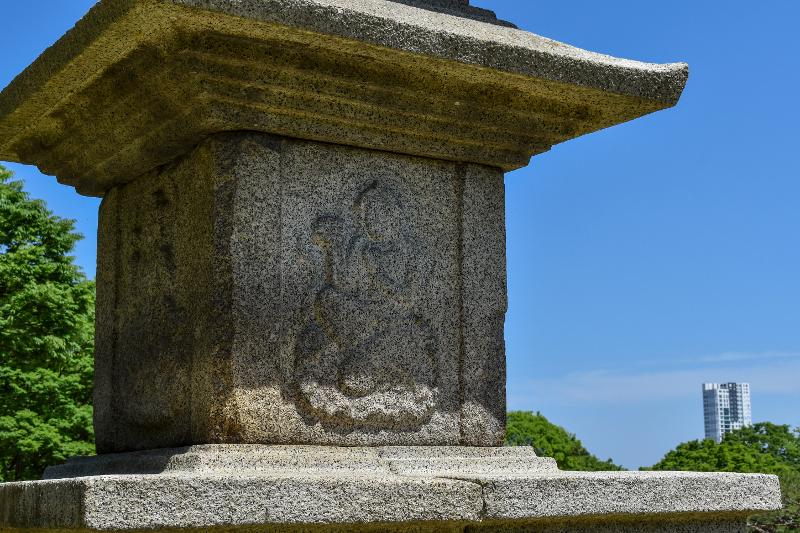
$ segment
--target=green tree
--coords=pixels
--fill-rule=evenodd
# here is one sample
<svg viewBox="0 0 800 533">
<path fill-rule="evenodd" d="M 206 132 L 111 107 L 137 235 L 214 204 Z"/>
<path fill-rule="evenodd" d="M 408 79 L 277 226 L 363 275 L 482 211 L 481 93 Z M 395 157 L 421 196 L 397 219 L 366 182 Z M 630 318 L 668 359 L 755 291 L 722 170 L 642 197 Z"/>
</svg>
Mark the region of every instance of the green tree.
<svg viewBox="0 0 800 533">
<path fill-rule="evenodd" d="M 47 465 L 61 462 L 68 456 L 94 453 L 91 403 L 93 367 L 94 286 L 74 264 L 70 253 L 81 236 L 74 231 L 74 221 L 57 218 L 42 201 L 31 199 L 23 190 L 21 182 L 12 180 L 11 173 L 0 165 L 0 482 L 39 478 Z"/>
<path fill-rule="evenodd" d="M 750 530 L 761 532 L 784 532 L 800 530 L 800 429 L 792 431 L 788 425 L 777 425 L 765 422 L 727 434 L 719 445 L 712 440 L 690 441 L 679 445 L 649 470 L 727 471 L 731 472 L 776 474 L 780 478 L 784 504 L 784 510 L 753 516 L 749 521 Z"/>
<path fill-rule="evenodd" d="M 506 445 L 513 446 L 532 446 L 539 456 L 554 458 L 561 470 L 592 471 L 623 470 L 620 466 L 614 464 L 612 460 L 602 461 L 587 451 L 575 435 L 568 433 L 565 429 L 550 422 L 538 412 L 534 414 L 530 412 L 517 411 L 508 413 L 506 435 Z"/>
</svg>

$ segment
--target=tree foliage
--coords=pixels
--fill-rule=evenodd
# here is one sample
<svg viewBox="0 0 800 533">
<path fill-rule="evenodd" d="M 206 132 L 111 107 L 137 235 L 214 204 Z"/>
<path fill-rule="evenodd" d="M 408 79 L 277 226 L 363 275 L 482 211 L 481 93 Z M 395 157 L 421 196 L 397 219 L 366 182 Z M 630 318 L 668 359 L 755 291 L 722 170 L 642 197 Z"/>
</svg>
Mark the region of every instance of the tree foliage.
<svg viewBox="0 0 800 533">
<path fill-rule="evenodd" d="M 594 471 L 623 470 L 620 466 L 614 464 L 612 460 L 603 461 L 588 452 L 574 434 L 568 433 L 565 429 L 550 422 L 538 412 L 534 414 L 530 412 L 517 411 L 508 413 L 506 435 L 506 444 L 512 446 L 532 446 L 538 455 L 544 457 L 553 457 L 561 470 Z"/>
<path fill-rule="evenodd" d="M 39 478 L 46 465 L 62 462 L 68 456 L 94 453 L 91 399 L 93 370 L 94 286 L 74 264 L 70 253 L 81 236 L 74 231 L 74 221 L 59 218 L 49 211 L 43 202 L 29 198 L 18 181 L 13 181 L 10 173 L 0 165 L 0 482 Z"/>
<path fill-rule="evenodd" d="M 692 441 L 681 444 L 650 469 L 660 470 L 722 471 L 731 472 L 777 474 L 780 479 L 784 502 L 784 510 L 751 517 L 750 526 L 752 531 L 769 532 L 800 531 L 800 428 L 793 431 L 786 425 L 777 425 L 764 422 L 727 434 L 719 445 L 714 440 Z"/>
</svg>

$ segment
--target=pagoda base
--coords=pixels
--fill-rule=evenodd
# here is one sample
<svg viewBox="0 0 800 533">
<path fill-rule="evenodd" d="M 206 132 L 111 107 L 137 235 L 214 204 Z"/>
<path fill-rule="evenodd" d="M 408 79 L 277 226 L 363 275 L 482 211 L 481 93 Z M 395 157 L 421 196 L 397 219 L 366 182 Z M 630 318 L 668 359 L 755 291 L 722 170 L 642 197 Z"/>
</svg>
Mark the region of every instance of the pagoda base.
<svg viewBox="0 0 800 533">
<path fill-rule="evenodd" d="M 743 532 L 747 514 L 780 508 L 780 490 L 776 476 L 751 474 L 666 472 L 566 472 L 558 470 L 553 459 L 539 458 L 528 448 L 413 447 L 349 448 L 308 446 L 210 445 L 73 459 L 46 471 L 45 480 L 0 484 L 0 528 L 4 531 L 171 531 L 366 531 L 707 532 Z"/>
</svg>

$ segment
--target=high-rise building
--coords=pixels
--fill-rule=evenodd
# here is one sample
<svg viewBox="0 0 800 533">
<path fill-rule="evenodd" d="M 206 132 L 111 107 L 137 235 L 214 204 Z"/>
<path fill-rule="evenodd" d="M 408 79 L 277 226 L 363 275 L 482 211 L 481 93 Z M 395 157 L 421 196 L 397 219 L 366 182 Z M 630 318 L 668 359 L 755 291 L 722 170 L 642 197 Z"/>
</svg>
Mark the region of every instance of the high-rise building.
<svg viewBox="0 0 800 533">
<path fill-rule="evenodd" d="M 726 433 L 752 425 L 750 392 L 749 383 L 703 383 L 704 422 L 705 426 L 705 438 L 720 442 Z"/>
</svg>

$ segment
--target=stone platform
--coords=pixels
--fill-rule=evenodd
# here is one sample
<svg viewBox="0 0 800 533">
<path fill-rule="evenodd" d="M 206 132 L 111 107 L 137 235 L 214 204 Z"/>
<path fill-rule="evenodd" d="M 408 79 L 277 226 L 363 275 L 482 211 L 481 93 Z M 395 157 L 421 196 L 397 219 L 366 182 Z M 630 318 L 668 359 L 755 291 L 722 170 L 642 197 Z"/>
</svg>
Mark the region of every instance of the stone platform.
<svg viewBox="0 0 800 533">
<path fill-rule="evenodd" d="M 168 530 L 175 528 L 191 531 L 486 531 L 702 531 L 741 532 L 746 514 L 780 508 L 780 495 L 777 477 L 757 474 L 659 472 L 562 472 L 552 459 L 536 457 L 531 448 L 408 447 L 350 448 L 307 446 L 207 445 L 73 459 L 66 464 L 49 468 L 43 481 L 0 484 L 0 525 L 12 528 L 33 528 L 42 530 L 115 531 Z"/>
</svg>

